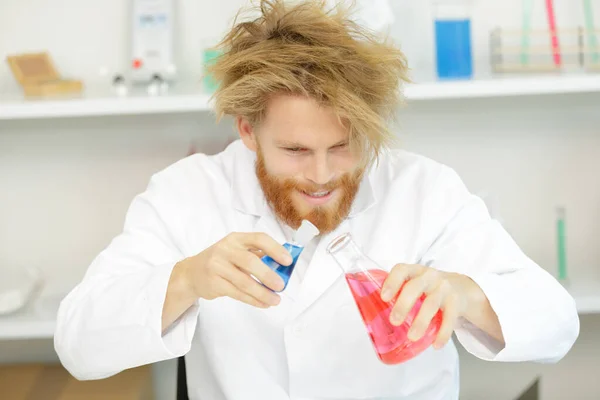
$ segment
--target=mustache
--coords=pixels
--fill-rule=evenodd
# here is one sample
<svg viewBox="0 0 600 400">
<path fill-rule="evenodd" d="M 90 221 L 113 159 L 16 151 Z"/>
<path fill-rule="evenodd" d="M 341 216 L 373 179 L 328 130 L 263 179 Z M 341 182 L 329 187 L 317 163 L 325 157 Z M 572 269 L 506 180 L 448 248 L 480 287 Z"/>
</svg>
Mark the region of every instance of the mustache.
<svg viewBox="0 0 600 400">
<path fill-rule="evenodd" d="M 324 185 L 320 185 L 308 182 L 306 183 L 291 179 L 285 180 L 283 184 L 284 189 L 289 190 L 296 190 L 309 193 L 312 193 L 324 191 L 331 191 L 344 185 L 343 178 L 339 178 Z"/>
<path fill-rule="evenodd" d="M 326 191 L 330 191 L 342 187 L 346 187 L 353 182 L 355 182 L 360 179 L 361 174 L 357 172 L 353 174 L 346 174 L 338 178 L 321 185 L 309 182 L 301 182 L 293 178 L 282 180 L 280 183 L 282 190 L 296 190 L 311 193 Z"/>
</svg>

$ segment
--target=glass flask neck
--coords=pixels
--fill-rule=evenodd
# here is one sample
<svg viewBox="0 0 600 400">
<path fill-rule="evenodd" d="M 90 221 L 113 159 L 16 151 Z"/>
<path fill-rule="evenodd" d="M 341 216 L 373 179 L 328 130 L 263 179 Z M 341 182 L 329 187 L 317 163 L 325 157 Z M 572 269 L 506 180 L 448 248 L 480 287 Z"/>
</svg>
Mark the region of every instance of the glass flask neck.
<svg viewBox="0 0 600 400">
<path fill-rule="evenodd" d="M 365 266 L 366 257 L 355 243 L 350 233 L 346 233 L 333 239 L 327 248 L 327 253 L 333 256 L 334 259 L 340 268 L 346 273 L 353 273 L 365 270 Z"/>
</svg>

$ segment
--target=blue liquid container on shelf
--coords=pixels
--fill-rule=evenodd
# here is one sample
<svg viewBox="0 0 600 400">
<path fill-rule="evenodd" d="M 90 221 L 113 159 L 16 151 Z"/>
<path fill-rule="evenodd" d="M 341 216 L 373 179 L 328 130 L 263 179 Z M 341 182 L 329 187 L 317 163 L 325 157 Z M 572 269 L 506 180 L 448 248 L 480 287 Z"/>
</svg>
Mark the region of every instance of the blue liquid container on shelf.
<svg viewBox="0 0 600 400">
<path fill-rule="evenodd" d="M 473 77 L 473 65 L 470 10 L 467 2 L 448 2 L 437 5 L 434 27 L 435 29 L 435 40 L 436 70 L 438 78 L 442 80 L 453 79 L 469 79 Z"/>
</svg>

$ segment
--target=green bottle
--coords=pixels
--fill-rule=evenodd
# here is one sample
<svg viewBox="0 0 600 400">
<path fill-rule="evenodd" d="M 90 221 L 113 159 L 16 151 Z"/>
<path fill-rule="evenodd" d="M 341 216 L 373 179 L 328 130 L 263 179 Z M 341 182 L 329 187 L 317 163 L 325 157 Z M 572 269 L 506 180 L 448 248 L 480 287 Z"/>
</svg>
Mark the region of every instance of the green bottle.
<svg viewBox="0 0 600 400">
<path fill-rule="evenodd" d="M 561 281 L 567 281 L 567 267 L 566 244 L 566 225 L 565 220 L 566 216 L 565 207 L 557 207 L 557 229 L 558 271 L 558 279 Z"/>
<path fill-rule="evenodd" d="M 203 78 L 203 83 L 204 91 L 209 94 L 213 93 L 217 90 L 219 85 L 216 81 L 213 76 L 206 71 L 206 67 L 210 65 L 215 62 L 218 57 L 222 54 L 220 50 L 212 48 L 208 48 L 203 51 L 203 64 L 205 68 Z"/>
</svg>

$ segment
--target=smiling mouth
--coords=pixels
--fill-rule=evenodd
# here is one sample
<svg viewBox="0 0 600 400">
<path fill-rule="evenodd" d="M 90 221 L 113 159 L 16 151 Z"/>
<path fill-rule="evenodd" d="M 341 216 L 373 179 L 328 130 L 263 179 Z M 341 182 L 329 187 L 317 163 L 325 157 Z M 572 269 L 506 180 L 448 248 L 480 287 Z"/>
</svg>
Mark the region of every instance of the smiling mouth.
<svg viewBox="0 0 600 400">
<path fill-rule="evenodd" d="M 302 191 L 302 193 L 308 196 L 316 198 L 320 198 L 325 197 L 331 193 L 333 191 L 329 190 L 331 191 L 324 191 L 312 192 L 308 192 Z"/>
<path fill-rule="evenodd" d="M 303 198 L 310 204 L 314 206 L 320 206 L 324 205 L 329 202 L 332 198 L 335 191 L 335 189 L 331 190 L 325 190 L 314 192 L 299 191 Z"/>
</svg>

